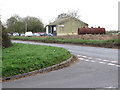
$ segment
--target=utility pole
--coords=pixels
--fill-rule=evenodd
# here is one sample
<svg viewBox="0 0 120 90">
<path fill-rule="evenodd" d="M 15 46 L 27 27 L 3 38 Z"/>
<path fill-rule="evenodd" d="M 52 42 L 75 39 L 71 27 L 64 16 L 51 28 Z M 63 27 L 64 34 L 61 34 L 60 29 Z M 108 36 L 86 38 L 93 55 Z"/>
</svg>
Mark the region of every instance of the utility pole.
<svg viewBox="0 0 120 90">
<path fill-rule="evenodd" d="M 26 33 L 27 31 L 27 23 L 26 21 L 25 27 Z"/>
</svg>

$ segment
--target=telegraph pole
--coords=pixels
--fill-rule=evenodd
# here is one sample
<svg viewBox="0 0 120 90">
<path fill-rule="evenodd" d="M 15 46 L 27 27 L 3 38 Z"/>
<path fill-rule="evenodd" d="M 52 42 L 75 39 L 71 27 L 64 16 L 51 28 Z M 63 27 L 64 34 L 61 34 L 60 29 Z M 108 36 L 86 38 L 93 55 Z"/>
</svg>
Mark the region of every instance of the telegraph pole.
<svg viewBox="0 0 120 90">
<path fill-rule="evenodd" d="M 25 27 L 26 33 L 27 31 L 27 23 L 26 21 Z"/>
</svg>

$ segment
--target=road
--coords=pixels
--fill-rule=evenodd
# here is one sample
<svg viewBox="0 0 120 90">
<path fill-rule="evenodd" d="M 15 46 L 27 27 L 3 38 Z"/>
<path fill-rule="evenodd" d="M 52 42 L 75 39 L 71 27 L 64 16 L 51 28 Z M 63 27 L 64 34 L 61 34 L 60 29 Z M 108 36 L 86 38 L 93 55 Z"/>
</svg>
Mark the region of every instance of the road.
<svg viewBox="0 0 120 90">
<path fill-rule="evenodd" d="M 79 59 L 77 62 L 68 67 L 58 70 L 57 70 L 42 74 L 38 74 L 34 76 L 30 76 L 25 78 L 18 79 L 14 81 L 2 82 L 3 88 L 117 88 L 118 86 L 118 66 L 119 68 L 118 61 L 118 50 L 116 49 L 112 49 L 96 47 L 81 46 L 77 45 L 61 44 L 56 44 L 44 43 L 25 41 L 15 41 L 15 40 L 11 42 L 18 43 L 32 44 L 41 45 L 46 45 L 51 46 L 62 47 L 70 51 L 71 53 L 76 55 Z"/>
</svg>

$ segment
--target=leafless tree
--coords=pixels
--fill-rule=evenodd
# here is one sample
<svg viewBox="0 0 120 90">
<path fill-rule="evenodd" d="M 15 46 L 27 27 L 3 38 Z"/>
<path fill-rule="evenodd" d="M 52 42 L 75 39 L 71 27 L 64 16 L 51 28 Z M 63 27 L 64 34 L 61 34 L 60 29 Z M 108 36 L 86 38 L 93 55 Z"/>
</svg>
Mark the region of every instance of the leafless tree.
<svg viewBox="0 0 120 90">
<path fill-rule="evenodd" d="M 63 13 L 59 15 L 58 15 L 57 19 L 62 18 L 73 17 L 79 19 L 81 17 L 78 15 L 78 11 L 76 10 L 77 11 L 74 10 L 72 11 L 68 11 L 67 13 Z"/>
<path fill-rule="evenodd" d="M 68 14 L 70 17 L 79 18 L 81 17 L 78 15 L 78 11 L 70 11 L 72 12 L 68 12 Z"/>
</svg>

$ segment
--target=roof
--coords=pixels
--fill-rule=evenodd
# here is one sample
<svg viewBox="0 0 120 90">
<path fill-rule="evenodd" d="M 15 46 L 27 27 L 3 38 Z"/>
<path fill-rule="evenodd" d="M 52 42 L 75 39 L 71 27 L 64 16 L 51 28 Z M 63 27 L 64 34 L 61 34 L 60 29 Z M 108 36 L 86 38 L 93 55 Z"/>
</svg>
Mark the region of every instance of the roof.
<svg viewBox="0 0 120 90">
<path fill-rule="evenodd" d="M 62 18 L 58 19 L 53 22 L 47 25 L 56 25 L 61 24 L 70 20 L 70 19 L 74 19 L 80 22 L 82 22 L 87 25 L 88 25 L 88 24 L 76 18 L 72 17 L 68 17 L 66 18 Z"/>
</svg>

